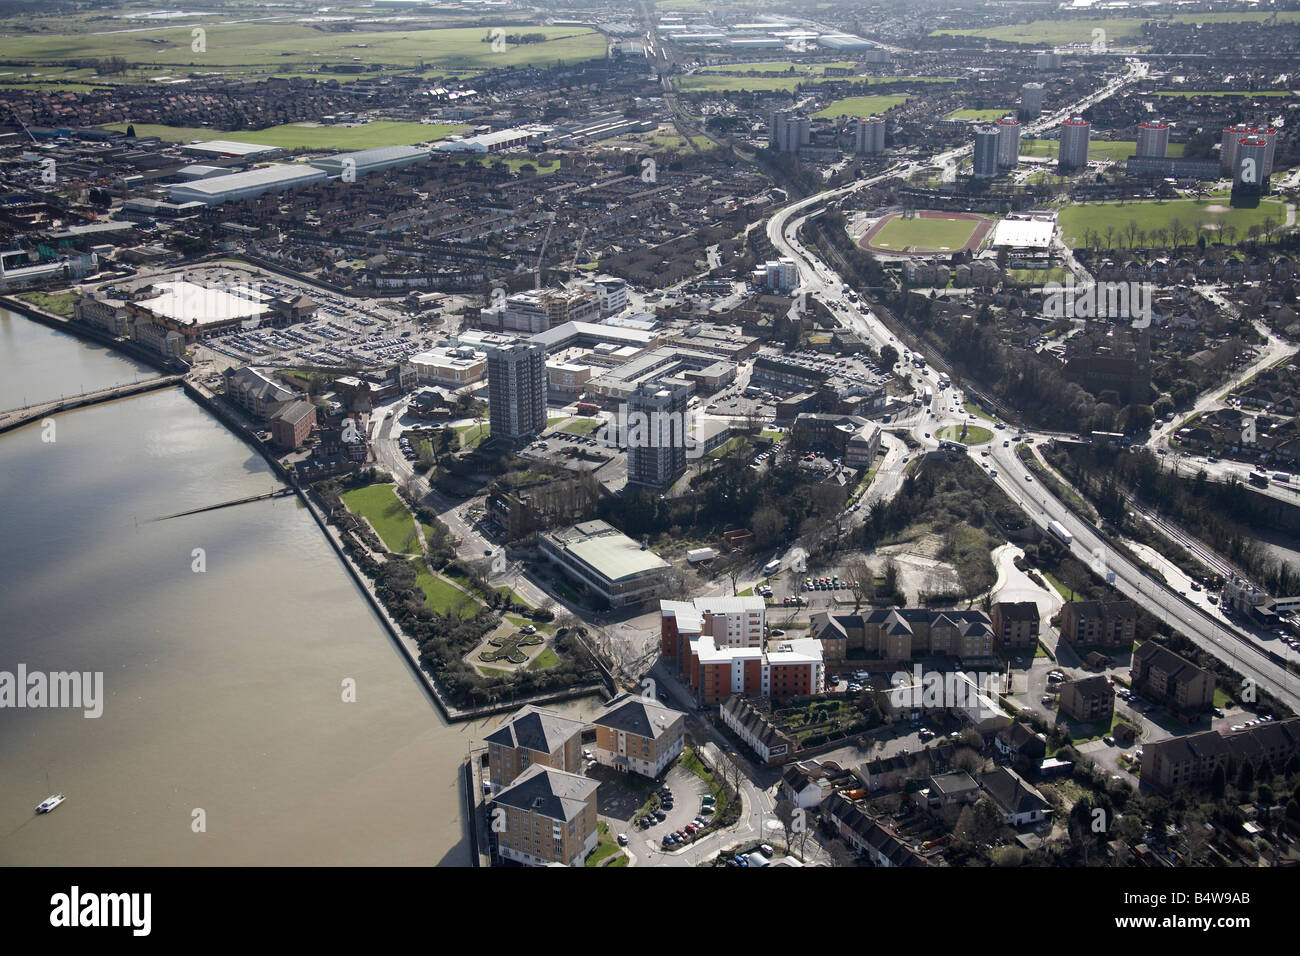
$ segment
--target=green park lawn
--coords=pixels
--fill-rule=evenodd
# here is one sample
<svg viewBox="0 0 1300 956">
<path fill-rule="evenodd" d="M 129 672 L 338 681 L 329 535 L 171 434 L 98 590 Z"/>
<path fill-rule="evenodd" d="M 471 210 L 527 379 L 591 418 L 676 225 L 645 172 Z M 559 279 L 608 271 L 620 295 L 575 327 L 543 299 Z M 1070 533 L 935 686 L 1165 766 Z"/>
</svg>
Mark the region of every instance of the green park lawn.
<svg viewBox="0 0 1300 956">
<path fill-rule="evenodd" d="M 863 118 L 882 113 L 907 101 L 909 97 L 902 94 L 849 97 L 834 101 L 826 107 L 813 115 L 814 118 L 825 118 L 836 119 L 842 116 Z"/>
<path fill-rule="evenodd" d="M 871 246 L 883 249 L 901 250 L 907 248 L 943 251 L 955 250 L 964 246 L 976 229 L 978 222 L 971 220 L 916 218 L 908 219 L 897 217 L 888 222 L 870 241 Z"/>
<path fill-rule="evenodd" d="M 468 130 L 466 126 L 396 121 L 373 121 L 355 126 L 288 124 L 255 131 L 228 131 L 198 127 L 178 127 L 153 124 L 134 124 L 136 136 L 156 136 L 168 142 L 220 139 L 278 147 L 288 150 L 300 148 L 315 150 L 356 150 L 395 145 L 410 145 L 442 139 L 453 133 Z M 128 124 L 118 123 L 106 128 L 125 131 Z"/>
<path fill-rule="evenodd" d="M 1162 228 L 1167 229 L 1176 221 L 1189 230 L 1219 232 L 1226 226 L 1235 229 L 1238 239 L 1244 239 L 1252 226 L 1263 227 L 1270 217 L 1276 226 L 1285 222 L 1286 211 L 1283 203 L 1272 200 L 1261 201 L 1256 207 L 1230 207 L 1226 199 L 1213 199 L 1199 200 L 1148 201 L 1131 203 L 1095 203 L 1073 204 L 1062 209 L 1058 217 L 1060 230 L 1068 243 L 1077 245 L 1089 229 L 1103 236 L 1108 228 L 1114 228 L 1117 237 L 1121 235 L 1131 221 L 1148 234 Z"/>
<path fill-rule="evenodd" d="M 1089 146 L 1089 161 L 1122 161 L 1136 154 L 1136 141 L 1114 141 L 1091 139 Z M 1055 140 L 1026 138 L 1021 140 L 1020 155 L 1025 156 L 1054 158 L 1058 156 L 1059 143 Z M 1168 157 L 1179 158 L 1184 154 L 1184 144 L 1170 143 L 1168 149 Z"/>
<path fill-rule="evenodd" d="M 995 122 L 1003 117 L 1016 112 L 1015 106 L 1009 108 L 993 109 L 958 109 L 947 114 L 946 119 L 961 119 L 988 122 Z"/>
<path fill-rule="evenodd" d="M 421 563 L 417 568 L 417 584 L 425 594 L 428 606 L 437 613 L 445 616 L 472 617 L 478 612 L 480 606 L 474 598 L 462 591 L 440 576 L 433 574 Z"/>
<path fill-rule="evenodd" d="M 341 496 L 344 503 L 353 513 L 368 520 L 389 550 L 395 553 L 417 554 L 422 551 L 413 516 L 396 495 L 393 485 L 380 483 L 369 485 L 347 491 Z"/>
</svg>

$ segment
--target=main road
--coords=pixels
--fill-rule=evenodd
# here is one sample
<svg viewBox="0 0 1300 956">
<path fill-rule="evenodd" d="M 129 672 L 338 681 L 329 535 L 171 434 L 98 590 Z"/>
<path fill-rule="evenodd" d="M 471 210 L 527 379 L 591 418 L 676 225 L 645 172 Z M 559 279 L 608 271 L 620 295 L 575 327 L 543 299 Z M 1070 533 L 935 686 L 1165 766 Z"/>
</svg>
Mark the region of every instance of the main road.
<svg viewBox="0 0 1300 956">
<path fill-rule="evenodd" d="M 1016 455 L 1015 442 L 1001 436 L 990 443 L 990 476 L 1033 521 L 1045 529 L 1049 521 L 1058 520 L 1075 536 L 1070 547 L 1073 555 L 1101 570 L 1120 592 L 1157 614 L 1202 648 L 1294 710 L 1300 709 L 1296 677 L 1243 635 L 1205 612 L 1158 578 L 1137 566 L 1033 478 Z M 780 209 L 767 223 L 768 236 L 777 253 L 793 260 L 799 270 L 801 292 L 819 297 L 839 320 L 879 346 L 891 344 L 903 352 L 895 335 L 873 311 L 853 301 L 842 278 L 801 243 L 798 236 L 800 226 L 830 202 L 894 176 L 905 177 L 928 166 L 948 167 L 970 148 L 948 150 L 925 162 L 901 163 L 873 177 L 808 197 Z M 967 418 L 956 397 L 945 395 L 932 356 L 921 356 L 928 361 L 913 373 L 920 379 L 919 388 L 932 387 L 934 396 L 929 407 L 910 424 L 911 436 L 926 450 L 937 448 L 939 429 Z M 1146 64 L 1129 59 L 1124 74 L 1092 94 L 1032 126 L 1030 131 L 1047 127 L 1115 93 L 1146 75 Z M 1269 357 L 1275 360 L 1277 343 L 1270 341 Z"/>
</svg>

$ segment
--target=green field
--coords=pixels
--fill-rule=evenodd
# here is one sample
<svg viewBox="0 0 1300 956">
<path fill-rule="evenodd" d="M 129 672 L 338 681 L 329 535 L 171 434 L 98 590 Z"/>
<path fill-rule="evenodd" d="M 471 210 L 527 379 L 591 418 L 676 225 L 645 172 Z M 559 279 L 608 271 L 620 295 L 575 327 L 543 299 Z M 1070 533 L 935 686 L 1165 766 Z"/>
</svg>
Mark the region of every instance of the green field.
<svg viewBox="0 0 1300 956">
<path fill-rule="evenodd" d="M 326 65 L 378 64 L 397 69 L 425 68 L 431 70 L 483 70 L 510 66 L 547 65 L 603 58 L 607 50 L 604 35 L 584 26 L 505 26 L 506 33 L 545 33 L 547 41 L 533 44 L 510 44 L 495 53 L 486 28 L 421 29 L 350 32 L 285 20 L 259 20 L 248 22 L 205 22 L 205 50 L 194 52 L 193 24 L 95 33 L 0 37 L 0 60 L 36 64 L 60 64 L 72 59 L 119 56 L 130 62 L 186 73 L 190 71 L 310 71 Z"/>
<path fill-rule="evenodd" d="M 768 62 L 723 64 L 702 67 L 700 72 L 717 73 L 742 73 L 783 74 L 792 71 L 805 74 L 823 74 L 826 68 L 850 69 L 855 65 L 850 61 L 843 61 L 824 63 L 799 63 L 791 61 L 772 61 Z"/>
<path fill-rule="evenodd" d="M 561 166 L 558 160 L 543 161 L 534 157 L 506 156 L 497 154 L 491 157 L 482 159 L 471 157 L 455 158 L 456 162 L 465 165 L 471 164 L 486 167 L 492 167 L 498 162 L 503 163 L 512 173 L 519 173 L 525 165 L 531 165 L 538 175 L 546 175 L 555 172 Z"/>
<path fill-rule="evenodd" d="M 480 605 L 469 595 L 454 586 L 446 580 L 430 571 L 420 562 L 417 566 L 417 584 L 425 594 L 427 603 L 430 608 L 443 616 L 472 617 L 478 612 Z"/>
<path fill-rule="evenodd" d="M 817 113 L 813 114 L 813 118 L 829 118 L 834 119 L 844 116 L 859 118 L 864 118 L 882 113 L 907 101 L 910 97 L 900 94 L 857 97 L 851 97 L 834 101 Z"/>
<path fill-rule="evenodd" d="M 1092 139 L 1089 144 L 1089 161 L 1122 161 L 1136 154 L 1136 141 L 1112 141 Z M 1055 140 L 1025 138 L 1021 140 L 1020 155 L 1025 156 L 1054 158 L 1058 156 L 1059 143 Z M 1183 156 L 1185 144 L 1169 143 L 1167 154 L 1171 159 Z"/>
<path fill-rule="evenodd" d="M 1016 114 L 1016 106 L 1008 109 L 958 109 L 947 114 L 946 119 L 961 120 L 970 120 L 986 122 L 994 122 L 1008 115 Z"/>
<path fill-rule="evenodd" d="M 1103 30 L 1106 42 L 1140 40 L 1144 17 L 1068 20 L 1036 20 L 1026 23 L 974 29 L 943 29 L 934 31 L 933 35 L 971 36 L 1003 42 L 1035 45 L 1079 43 L 1092 43 L 1095 37 L 1094 30 Z M 1236 22 L 1259 22 L 1273 14 L 1266 12 L 1250 12 L 1228 13 L 1179 14 L 1158 19 L 1183 23 Z M 1297 22 L 1300 18 L 1300 12 L 1284 11 L 1277 14 L 1279 22 Z"/>
<path fill-rule="evenodd" d="M 315 150 L 355 150 L 394 145 L 408 145 L 441 139 L 450 134 L 468 129 L 464 126 L 394 121 L 373 121 L 355 126 L 288 124 L 255 131 L 233 132 L 201 127 L 177 127 L 152 124 L 134 124 L 136 136 L 156 136 L 168 142 L 221 139 L 292 149 L 301 148 Z M 125 131 L 128 124 L 112 124 L 105 128 Z"/>
<path fill-rule="evenodd" d="M 888 222 L 870 241 L 870 245 L 875 248 L 899 251 L 909 248 L 915 251 L 946 251 L 959 249 L 969 241 L 979 223 L 971 220 L 929 219 L 896 217 Z"/>
<path fill-rule="evenodd" d="M 373 484 L 345 492 L 341 497 L 345 505 L 355 514 L 368 520 L 389 550 L 396 553 L 418 554 L 422 551 L 412 514 L 398 498 L 392 484 Z"/>
<path fill-rule="evenodd" d="M 1061 232 L 1068 244 L 1077 245 L 1089 229 L 1103 237 L 1108 227 L 1114 229 L 1117 243 L 1131 221 L 1149 235 L 1155 230 L 1169 228 L 1176 220 L 1188 230 L 1218 232 L 1226 225 L 1236 229 L 1236 239 L 1245 239 L 1251 226 L 1263 227 L 1265 220 L 1271 217 L 1275 225 L 1284 224 L 1286 213 L 1284 203 L 1272 200 L 1262 200 L 1256 208 L 1233 208 L 1221 199 L 1138 202 L 1121 205 L 1117 203 L 1074 204 L 1062 209 L 1057 218 Z"/>
</svg>

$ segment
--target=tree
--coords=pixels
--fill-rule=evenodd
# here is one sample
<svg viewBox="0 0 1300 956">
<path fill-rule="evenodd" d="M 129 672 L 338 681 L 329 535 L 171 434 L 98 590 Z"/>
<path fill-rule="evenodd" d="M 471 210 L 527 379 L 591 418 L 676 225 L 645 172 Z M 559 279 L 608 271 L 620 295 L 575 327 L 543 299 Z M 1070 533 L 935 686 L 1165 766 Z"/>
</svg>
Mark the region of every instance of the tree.
<svg viewBox="0 0 1300 956">
<path fill-rule="evenodd" d="M 836 838 L 829 843 L 828 850 L 833 866 L 838 867 L 856 867 L 856 859 L 852 851 L 843 840 Z"/>
<path fill-rule="evenodd" d="M 792 835 L 795 831 L 796 822 L 802 812 L 793 801 L 782 799 L 775 804 L 774 813 L 781 824 L 785 833 L 785 842 L 788 849 L 792 844 Z"/>
<path fill-rule="evenodd" d="M 973 846 L 978 846 L 991 842 L 1002 831 L 1004 824 L 1001 813 L 987 796 L 981 795 L 975 802 L 962 810 L 953 829 L 953 835 L 955 839 Z"/>
<path fill-rule="evenodd" d="M 900 358 L 899 352 L 892 345 L 883 345 L 880 351 L 880 363 L 882 368 L 886 370 L 891 369 L 896 365 Z"/>
<path fill-rule="evenodd" d="M 855 602 L 854 613 L 858 611 L 863 603 L 871 600 L 875 593 L 874 573 L 865 557 L 857 554 L 844 565 L 849 581 L 850 589 L 854 596 Z"/>
</svg>

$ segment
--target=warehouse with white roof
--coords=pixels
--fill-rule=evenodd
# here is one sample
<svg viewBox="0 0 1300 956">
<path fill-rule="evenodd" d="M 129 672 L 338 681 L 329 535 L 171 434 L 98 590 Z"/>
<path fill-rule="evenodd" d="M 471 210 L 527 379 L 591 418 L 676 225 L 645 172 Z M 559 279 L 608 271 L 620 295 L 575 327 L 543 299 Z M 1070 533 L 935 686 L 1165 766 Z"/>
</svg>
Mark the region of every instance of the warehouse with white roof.
<svg viewBox="0 0 1300 956">
<path fill-rule="evenodd" d="M 211 205 L 257 197 L 266 193 L 327 181 L 329 177 L 324 170 L 305 164 L 275 164 L 229 175 L 213 177 L 170 186 L 171 201 L 179 203 L 196 201 Z"/>
</svg>

